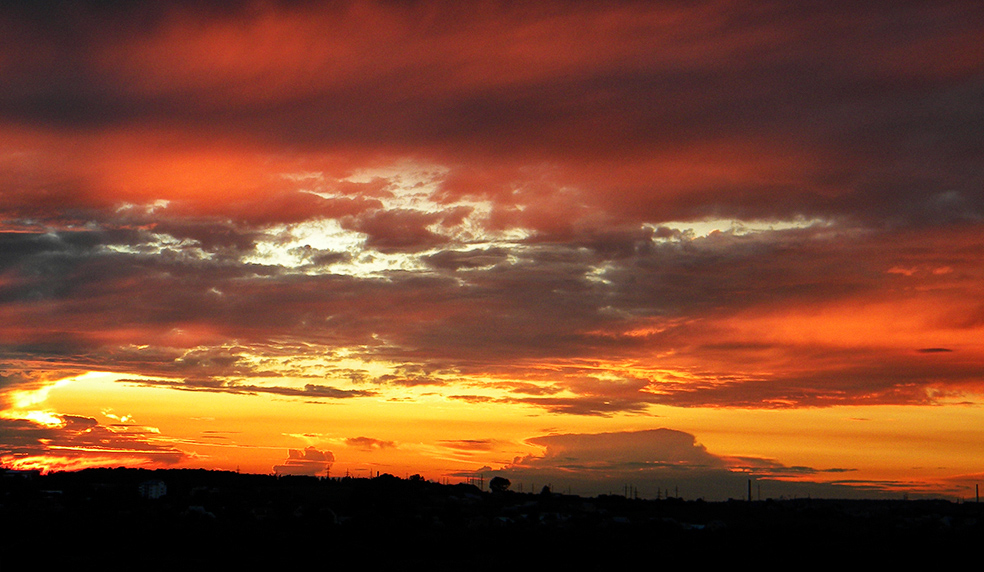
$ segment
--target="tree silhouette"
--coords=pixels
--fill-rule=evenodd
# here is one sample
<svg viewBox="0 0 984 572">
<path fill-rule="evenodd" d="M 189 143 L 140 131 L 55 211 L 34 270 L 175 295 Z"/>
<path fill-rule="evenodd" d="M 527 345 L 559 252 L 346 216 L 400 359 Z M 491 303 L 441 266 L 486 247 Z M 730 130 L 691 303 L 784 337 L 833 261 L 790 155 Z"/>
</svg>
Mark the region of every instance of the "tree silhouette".
<svg viewBox="0 0 984 572">
<path fill-rule="evenodd" d="M 492 478 L 489 482 L 489 489 L 493 492 L 504 492 L 510 487 L 511 483 L 508 479 L 501 477 L 496 476 Z"/>
</svg>

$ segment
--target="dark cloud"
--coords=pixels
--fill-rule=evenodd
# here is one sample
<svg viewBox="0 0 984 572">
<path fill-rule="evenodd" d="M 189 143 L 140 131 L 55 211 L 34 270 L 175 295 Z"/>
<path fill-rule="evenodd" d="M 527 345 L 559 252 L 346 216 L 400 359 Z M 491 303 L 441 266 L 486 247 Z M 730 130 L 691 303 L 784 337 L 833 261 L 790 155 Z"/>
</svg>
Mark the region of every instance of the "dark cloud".
<svg viewBox="0 0 984 572">
<path fill-rule="evenodd" d="M 740 457 L 729 457 L 729 462 L 732 470 L 748 474 L 756 477 L 779 478 L 795 478 L 805 476 L 818 476 L 824 474 L 832 474 L 853 472 L 858 469 L 836 468 L 819 469 L 803 466 L 786 466 L 771 459 Z"/>
<path fill-rule="evenodd" d="M 120 382 L 138 385 L 147 385 L 170 388 L 188 391 L 202 391 L 252 395 L 259 394 L 268 394 L 292 397 L 301 397 L 313 399 L 341 399 L 372 396 L 377 394 L 373 391 L 359 390 L 344 390 L 329 386 L 314 384 L 307 384 L 302 388 L 282 386 L 266 386 L 245 384 L 204 378 L 205 379 L 188 379 L 180 381 L 160 379 L 121 379 Z"/>
<path fill-rule="evenodd" d="M 507 398 L 498 400 L 503 403 L 517 403 L 529 405 L 541 408 L 550 413 L 596 416 L 610 416 L 623 413 L 646 414 L 649 404 L 657 402 L 657 398 L 641 393 L 632 397 L 624 398 L 602 395 L 581 395 L 566 398 L 552 397 Z"/>
<path fill-rule="evenodd" d="M 424 257 L 428 264 L 437 269 L 447 271 L 457 271 L 463 269 L 476 269 L 486 267 L 493 267 L 508 261 L 508 250 L 504 248 L 491 248 L 489 249 L 475 249 L 464 252 L 451 250 L 445 250 Z"/>
</svg>

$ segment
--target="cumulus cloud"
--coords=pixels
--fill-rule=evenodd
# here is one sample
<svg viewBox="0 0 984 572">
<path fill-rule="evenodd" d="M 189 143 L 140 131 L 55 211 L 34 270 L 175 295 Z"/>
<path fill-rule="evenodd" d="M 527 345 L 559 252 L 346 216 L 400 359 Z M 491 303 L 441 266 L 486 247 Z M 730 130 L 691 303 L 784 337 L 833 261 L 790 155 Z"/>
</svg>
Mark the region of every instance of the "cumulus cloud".
<svg viewBox="0 0 984 572">
<path fill-rule="evenodd" d="M 312 446 L 310 446 L 303 450 L 290 449 L 287 459 L 282 464 L 273 466 L 274 472 L 278 475 L 288 475 L 321 476 L 326 475 L 335 459 L 332 452 L 319 450 Z"/>
<path fill-rule="evenodd" d="M 516 458 L 513 462 L 493 471 L 487 467 L 484 471 L 506 476 L 515 483 L 524 483 L 526 487 L 549 485 L 558 493 L 569 489 L 578 494 L 624 494 L 629 490 L 648 498 L 678 494 L 685 498 L 705 498 L 709 500 L 722 500 L 728 498 L 747 498 L 747 486 L 750 479 L 756 483 L 756 495 L 760 488 L 767 497 L 817 495 L 821 496 L 850 497 L 858 495 L 843 479 L 834 479 L 830 476 L 853 471 L 845 468 L 818 469 L 800 466 L 788 466 L 771 459 L 727 457 L 711 453 L 690 433 L 663 428 L 651 430 L 590 434 L 558 434 L 527 439 L 528 443 L 543 448 L 542 453 Z M 895 489 L 891 482 L 868 482 L 864 488 L 869 495 Z"/>
<path fill-rule="evenodd" d="M 622 433 L 580 434 L 553 435 L 529 439 L 528 443 L 545 448 L 542 456 L 531 455 L 514 461 L 514 466 L 527 466 L 533 468 L 540 466 L 577 471 L 603 470 L 639 463 L 655 468 L 712 469 L 726 466 L 721 459 L 707 452 L 706 448 L 696 442 L 695 436 L 683 432 L 667 429 L 654 430 Z"/>
</svg>

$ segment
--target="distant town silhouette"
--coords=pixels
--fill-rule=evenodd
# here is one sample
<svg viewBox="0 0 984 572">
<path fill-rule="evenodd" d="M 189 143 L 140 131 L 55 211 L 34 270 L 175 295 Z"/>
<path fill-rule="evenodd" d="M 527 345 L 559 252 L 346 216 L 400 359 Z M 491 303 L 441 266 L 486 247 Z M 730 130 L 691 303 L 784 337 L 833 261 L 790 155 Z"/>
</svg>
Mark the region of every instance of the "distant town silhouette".
<svg viewBox="0 0 984 572">
<path fill-rule="evenodd" d="M 734 499 L 724 502 L 687 501 L 679 498 L 639 499 L 624 495 L 605 495 L 589 498 L 555 492 L 544 486 L 539 492 L 518 493 L 506 478 L 492 477 L 486 490 L 472 484 L 440 484 L 415 475 L 403 479 L 386 473 L 370 478 L 257 475 L 195 469 L 104 469 L 46 474 L 27 471 L 0 472 L 0 515 L 9 529 L 0 541 L 5 569 L 33 565 L 101 566 L 112 560 L 134 570 L 312 564 L 320 568 L 335 567 L 342 559 L 368 569 L 507 570 L 540 568 L 603 569 L 612 566 L 637 566 L 640 558 L 656 569 L 672 561 L 719 565 L 750 557 L 773 565 L 812 562 L 911 562 L 913 558 L 932 558 L 936 562 L 974 549 L 984 532 L 980 503 L 931 500 Z"/>
</svg>

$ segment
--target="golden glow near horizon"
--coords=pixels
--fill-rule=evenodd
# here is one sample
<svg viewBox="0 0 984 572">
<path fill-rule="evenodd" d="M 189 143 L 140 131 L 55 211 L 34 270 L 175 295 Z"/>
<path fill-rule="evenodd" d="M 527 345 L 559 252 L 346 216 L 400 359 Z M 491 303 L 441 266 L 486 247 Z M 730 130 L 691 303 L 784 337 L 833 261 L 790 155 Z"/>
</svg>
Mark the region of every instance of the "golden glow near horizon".
<svg viewBox="0 0 984 572">
<path fill-rule="evenodd" d="M 28 409 L 13 408 L 6 416 L 61 427 L 65 422 L 55 411 L 69 411 L 111 427 L 115 435 L 135 431 L 155 443 L 184 452 L 186 458 L 177 465 L 270 474 L 291 449 L 313 448 L 333 451 L 336 460 L 327 474 L 367 476 L 375 472 L 403 475 L 419 473 L 432 480 L 456 480 L 482 466 L 488 474 L 508 468 L 517 457 L 542 457 L 544 450 L 527 439 L 555 434 L 592 434 L 641 431 L 669 427 L 693 434 L 710 453 L 723 457 L 738 470 L 750 459 L 775 462 L 788 467 L 811 466 L 828 473 L 774 478 L 820 482 L 894 483 L 904 477 L 897 489 L 959 497 L 969 495 L 970 483 L 979 471 L 979 444 L 984 434 L 984 408 L 969 405 L 956 408 L 883 406 L 768 410 L 652 406 L 647 413 L 597 417 L 543 414 L 525 404 L 497 405 L 452 401 L 432 389 L 387 397 L 373 396 L 328 403 L 274 395 L 179 390 L 138 384 L 132 376 L 93 371 L 47 386 L 44 392 L 20 403 Z M 128 463 L 127 454 L 140 466 L 151 466 L 139 456 L 146 450 L 109 444 L 105 447 L 54 447 L 48 461 L 36 456 L 12 463 L 14 467 L 63 469 Z M 58 457 L 58 452 L 89 452 L 89 461 Z M 371 431 L 366 431 L 366 419 L 371 419 Z"/>
</svg>

